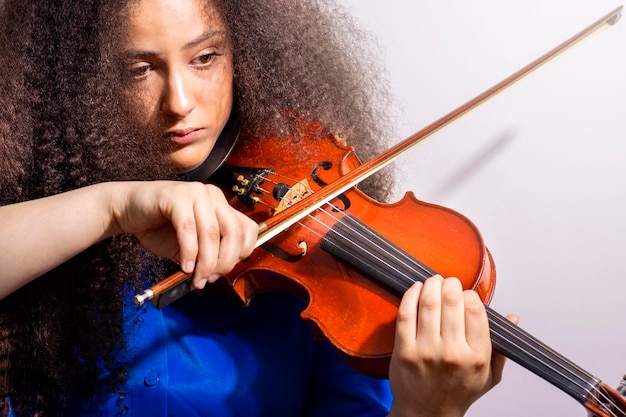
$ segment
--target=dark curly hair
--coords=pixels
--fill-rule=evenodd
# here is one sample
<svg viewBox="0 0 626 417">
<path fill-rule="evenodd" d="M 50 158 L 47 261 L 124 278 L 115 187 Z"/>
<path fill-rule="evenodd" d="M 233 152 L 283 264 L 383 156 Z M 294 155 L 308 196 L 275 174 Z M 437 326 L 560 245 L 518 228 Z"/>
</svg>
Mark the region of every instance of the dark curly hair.
<svg viewBox="0 0 626 417">
<path fill-rule="evenodd" d="M 124 110 L 125 103 L 115 86 L 120 86 L 115 47 L 123 33 L 123 10 L 129 0 L 0 0 L 0 204 L 5 205 L 51 195 L 105 181 L 172 178 L 174 174 L 161 162 L 164 150 L 157 147 L 150 132 L 138 131 Z M 345 11 L 328 1 L 300 0 L 209 0 L 208 5 L 217 6 L 227 21 L 233 42 L 235 73 L 235 100 L 246 131 L 254 133 L 293 133 L 293 124 L 288 114 L 320 122 L 325 129 L 347 139 L 363 160 L 379 153 L 391 131 L 385 111 L 388 106 L 381 59 L 370 52 L 376 44 L 354 24 Z M 19 415 L 61 415 L 67 397 L 78 391 L 88 398 L 97 394 L 96 381 L 102 362 L 107 370 L 107 389 L 117 390 L 126 379 L 123 364 L 115 363 L 115 351 L 125 346 L 121 339 L 123 296 L 129 286 L 138 290 L 141 282 L 139 271 L 160 262 L 144 252 L 132 236 L 118 236 L 98 244 L 0 301 L 0 400 L 8 396 Z M 379 179 L 370 180 L 363 188 L 380 199 L 387 197 L 392 181 Z"/>
</svg>

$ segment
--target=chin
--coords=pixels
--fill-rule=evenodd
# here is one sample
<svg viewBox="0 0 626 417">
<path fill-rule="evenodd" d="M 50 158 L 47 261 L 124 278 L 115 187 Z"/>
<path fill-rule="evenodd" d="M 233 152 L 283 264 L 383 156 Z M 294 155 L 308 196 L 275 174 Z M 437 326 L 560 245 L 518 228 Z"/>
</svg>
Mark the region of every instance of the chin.
<svg viewBox="0 0 626 417">
<path fill-rule="evenodd" d="M 204 154 L 200 155 L 181 155 L 180 151 L 172 154 L 170 158 L 172 165 L 176 172 L 181 173 L 188 172 L 196 168 L 201 165 L 208 156 L 209 155 L 204 156 Z"/>
</svg>

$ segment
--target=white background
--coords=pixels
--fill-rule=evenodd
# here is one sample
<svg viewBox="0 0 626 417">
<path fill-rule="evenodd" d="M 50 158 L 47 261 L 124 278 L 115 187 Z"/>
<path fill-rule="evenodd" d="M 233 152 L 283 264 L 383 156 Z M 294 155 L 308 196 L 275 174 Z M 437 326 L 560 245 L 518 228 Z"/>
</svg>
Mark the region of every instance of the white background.
<svg viewBox="0 0 626 417">
<path fill-rule="evenodd" d="M 422 200 L 443 205 L 465 214 L 478 226 L 497 266 L 497 286 L 491 306 L 503 314 L 514 312 L 521 316 L 521 326 L 611 386 L 615 386 L 626 371 L 626 209 L 626 24 L 626 17 L 615 26 L 600 32 L 417 147 L 399 163 L 399 195 L 410 189 Z M 340 0 L 379 41 L 395 100 L 399 141 L 477 95 L 620 5 L 616 0 L 529 0 L 519 1 L 485 0 Z M 587 415 L 576 401 L 513 362 L 508 361 L 503 382 L 474 405 L 468 416 L 492 416 Z"/>
</svg>

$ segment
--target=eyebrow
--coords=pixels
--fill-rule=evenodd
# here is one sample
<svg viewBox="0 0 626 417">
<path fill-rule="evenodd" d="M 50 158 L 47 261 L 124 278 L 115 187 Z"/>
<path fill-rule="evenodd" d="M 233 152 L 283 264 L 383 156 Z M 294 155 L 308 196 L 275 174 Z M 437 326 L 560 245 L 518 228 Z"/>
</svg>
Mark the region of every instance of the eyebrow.
<svg viewBox="0 0 626 417">
<path fill-rule="evenodd" d="M 218 30 L 216 31 L 212 31 L 206 32 L 184 45 L 183 49 L 187 50 L 194 47 L 203 42 L 214 37 L 227 34 L 225 30 Z M 128 59 L 129 58 L 144 58 L 155 57 L 159 55 L 157 51 L 128 50 L 123 52 L 123 56 Z"/>
<path fill-rule="evenodd" d="M 189 49 L 195 46 L 196 46 L 206 40 L 217 36 L 223 35 L 227 34 L 225 30 L 218 30 L 214 31 L 206 32 L 201 35 L 195 39 L 187 43 L 184 47 L 184 49 Z"/>
</svg>

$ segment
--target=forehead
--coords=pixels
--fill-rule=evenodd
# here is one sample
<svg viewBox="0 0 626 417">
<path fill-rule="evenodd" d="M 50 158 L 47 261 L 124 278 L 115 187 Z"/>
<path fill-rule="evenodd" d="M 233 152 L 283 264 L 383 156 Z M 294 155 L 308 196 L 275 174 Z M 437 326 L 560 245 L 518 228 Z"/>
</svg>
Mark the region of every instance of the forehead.
<svg viewBox="0 0 626 417">
<path fill-rule="evenodd" d="M 203 0 L 136 0 L 130 2 L 124 11 L 126 26 L 130 35 L 127 40 L 131 43 L 138 41 L 147 41 L 151 38 L 174 36 L 197 36 L 199 30 L 224 31 L 226 26 L 218 10 L 211 1 Z"/>
</svg>

